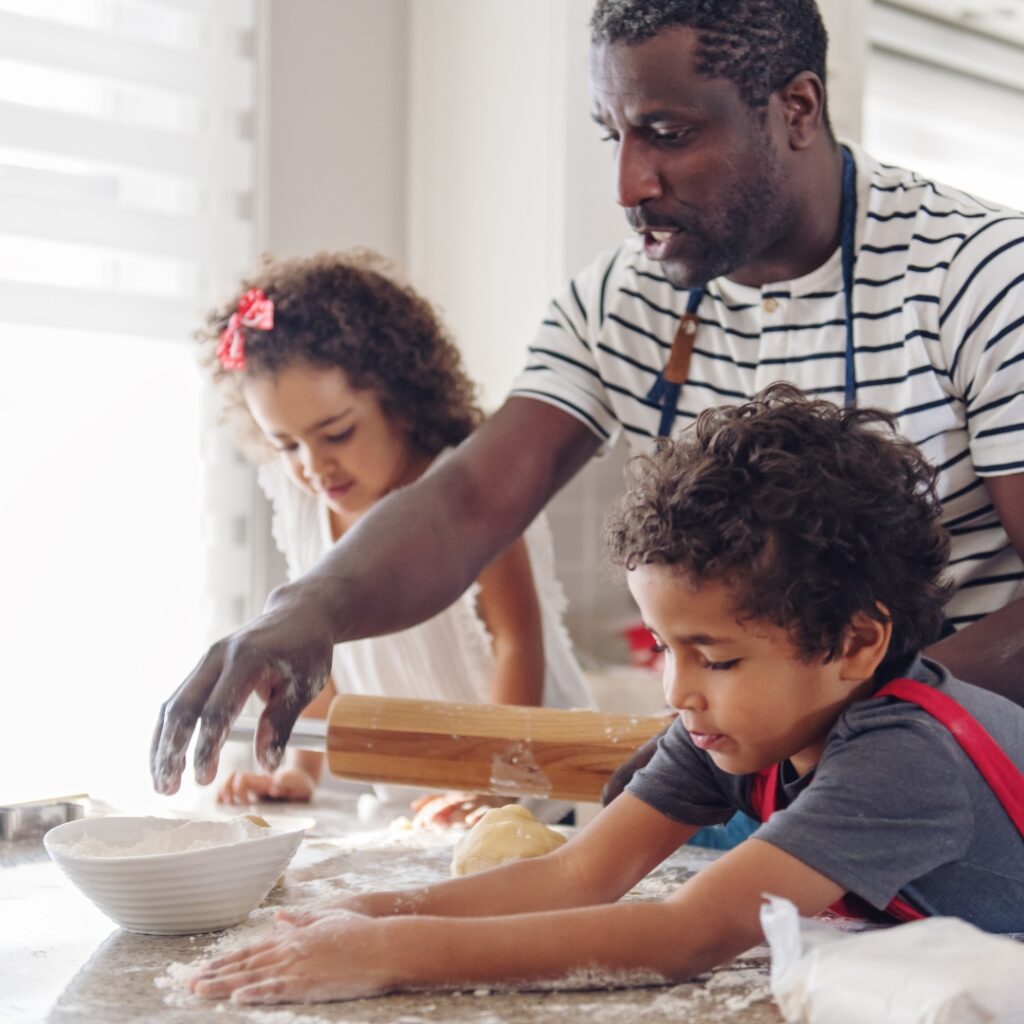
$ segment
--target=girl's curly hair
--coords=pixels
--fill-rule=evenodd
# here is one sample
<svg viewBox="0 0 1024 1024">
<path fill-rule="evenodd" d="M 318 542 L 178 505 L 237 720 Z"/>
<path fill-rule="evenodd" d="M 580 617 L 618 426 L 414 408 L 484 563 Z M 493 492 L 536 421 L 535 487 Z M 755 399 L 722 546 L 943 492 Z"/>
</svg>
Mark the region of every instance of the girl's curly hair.
<svg viewBox="0 0 1024 1024">
<path fill-rule="evenodd" d="M 841 408 L 827 401 L 806 399 L 794 386 L 777 382 L 745 405 L 706 410 L 680 439 L 661 442 L 654 455 L 633 457 L 628 467 L 628 487 L 607 522 L 606 539 L 612 562 L 629 570 L 645 564 L 668 564 L 693 582 L 722 581 L 733 589 L 739 617 L 766 620 L 786 630 L 803 658 L 837 656 L 847 627 L 856 611 L 892 624 L 892 641 L 878 672 L 884 676 L 939 636 L 951 587 L 942 578 L 949 552 L 949 537 L 939 521 L 940 506 L 934 489 L 936 472 L 915 446 L 896 434 L 894 416 L 881 410 Z"/>
<path fill-rule="evenodd" d="M 274 454 L 251 417 L 242 396 L 242 383 L 247 375 L 273 374 L 294 362 L 343 370 L 352 389 L 374 392 L 385 414 L 403 426 L 416 446 L 431 456 L 464 440 L 483 418 L 475 399 L 475 389 L 464 370 L 459 352 L 431 305 L 408 286 L 398 281 L 390 264 L 381 256 L 364 248 L 341 253 L 321 253 L 307 258 L 265 259 L 259 271 L 242 281 L 239 292 L 226 304 L 212 311 L 196 336 L 203 346 L 203 360 L 220 392 L 226 418 L 242 449 L 261 461 Z M 261 289 L 274 304 L 274 328 L 268 331 L 244 327 L 245 370 L 225 370 L 216 357 L 217 342 L 242 294 L 249 289 Z"/>
</svg>

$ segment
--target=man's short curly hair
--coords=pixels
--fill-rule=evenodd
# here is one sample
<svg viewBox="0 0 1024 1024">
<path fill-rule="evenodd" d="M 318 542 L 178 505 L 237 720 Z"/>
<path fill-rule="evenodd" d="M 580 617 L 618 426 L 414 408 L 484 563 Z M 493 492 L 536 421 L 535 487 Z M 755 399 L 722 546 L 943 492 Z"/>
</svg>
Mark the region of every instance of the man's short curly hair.
<svg viewBox="0 0 1024 1024">
<path fill-rule="evenodd" d="M 415 446 L 431 455 L 462 441 L 482 419 L 473 384 L 466 375 L 459 351 L 430 304 L 398 279 L 388 261 L 370 250 L 358 249 L 343 253 L 322 253 L 307 258 L 265 259 L 259 271 L 244 280 L 237 295 L 208 315 L 206 328 L 196 333 L 204 349 L 204 359 L 223 398 L 226 417 L 242 449 L 255 458 L 266 459 L 272 454 L 271 446 L 264 441 L 242 398 L 242 383 L 247 375 L 273 374 L 294 363 L 343 370 L 352 389 L 374 392 L 385 414 L 405 427 Z M 269 332 L 243 327 L 246 367 L 242 371 L 223 369 L 216 357 L 217 341 L 241 295 L 250 288 L 261 288 L 274 305 L 274 327 Z"/>
<path fill-rule="evenodd" d="M 736 84 L 745 103 L 752 109 L 765 108 L 771 95 L 801 71 L 810 71 L 826 82 L 827 33 L 815 0 L 598 0 L 590 20 L 593 43 L 642 43 L 669 27 L 682 26 L 694 29 L 699 34 L 698 69 L 703 76 L 728 78 Z"/>
<path fill-rule="evenodd" d="M 677 441 L 663 441 L 653 455 L 634 457 L 628 466 L 629 487 L 608 520 L 606 538 L 612 561 L 628 569 L 651 564 L 669 565 L 690 583 L 723 582 L 733 590 L 739 619 L 764 620 L 786 630 L 803 658 L 836 657 L 855 612 L 892 623 L 892 642 L 879 670 L 883 677 L 940 635 L 950 587 L 943 580 L 950 540 L 939 520 L 940 506 L 934 490 L 936 471 L 913 444 L 896 434 L 893 416 L 881 410 L 841 408 L 827 401 L 809 399 L 791 385 L 779 383 L 768 387 L 747 404 L 706 410 Z"/>
</svg>

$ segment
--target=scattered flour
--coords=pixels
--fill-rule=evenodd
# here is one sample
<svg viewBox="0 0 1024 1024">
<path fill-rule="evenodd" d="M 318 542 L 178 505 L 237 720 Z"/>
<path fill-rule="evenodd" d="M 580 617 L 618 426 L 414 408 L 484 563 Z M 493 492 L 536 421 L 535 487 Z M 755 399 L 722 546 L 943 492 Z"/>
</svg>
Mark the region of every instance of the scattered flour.
<svg viewBox="0 0 1024 1024">
<path fill-rule="evenodd" d="M 184 820 L 168 827 L 165 819 L 154 818 L 152 826 L 142 828 L 136 839 L 128 842 L 115 842 L 98 838 L 87 831 L 76 840 L 59 845 L 60 851 L 66 855 L 111 858 L 145 856 L 183 852 L 236 843 L 268 836 L 268 831 L 243 818 L 226 821 L 200 821 Z"/>
<path fill-rule="evenodd" d="M 320 1016 L 315 1016 L 308 1014 L 298 1013 L 288 1010 L 260 1010 L 246 1009 L 246 1019 L 254 1024 L 324 1024 L 324 1018 Z"/>
<path fill-rule="evenodd" d="M 601 969 L 580 970 L 560 979 L 526 985 L 466 986 L 465 990 L 444 993 L 444 1000 L 471 999 L 457 1014 L 446 1003 L 419 1005 L 387 1020 L 392 1024 L 435 1024 L 454 1019 L 475 1024 L 508 1024 L 504 1009 L 495 1015 L 490 999 L 502 1000 L 512 993 L 536 993 L 543 1002 L 525 1004 L 515 1019 L 552 1021 L 564 1016 L 585 1018 L 592 1024 L 620 1024 L 645 1016 L 682 1021 L 696 1017 L 723 1022 L 738 1021 L 751 1005 L 771 1002 L 766 966 L 768 949 L 756 946 L 732 963 L 690 983 L 672 985 L 654 972 L 611 972 Z M 272 905 L 258 908 L 246 921 L 230 930 L 197 942 L 192 963 L 169 963 L 164 974 L 154 979 L 167 1004 L 212 1012 L 239 1009 L 228 1004 L 205 1002 L 187 992 L 186 982 L 201 961 L 265 939 L 275 930 L 275 913 L 281 905 L 297 911 L 321 909 L 345 895 L 373 889 L 415 888 L 447 877 L 454 837 L 418 831 L 400 833 L 383 830 L 305 841 L 289 870 L 287 883 Z M 369 1013 L 356 1004 L 343 1011 L 335 1004 L 320 1017 L 313 1007 L 246 1009 L 246 1020 L 256 1024 L 367 1024 L 384 1020 L 376 1009 Z M 648 879 L 634 890 L 631 899 L 662 899 L 713 859 L 691 849 L 684 866 L 663 868 L 660 877 Z M 638 987 L 651 993 L 638 1002 Z"/>
</svg>

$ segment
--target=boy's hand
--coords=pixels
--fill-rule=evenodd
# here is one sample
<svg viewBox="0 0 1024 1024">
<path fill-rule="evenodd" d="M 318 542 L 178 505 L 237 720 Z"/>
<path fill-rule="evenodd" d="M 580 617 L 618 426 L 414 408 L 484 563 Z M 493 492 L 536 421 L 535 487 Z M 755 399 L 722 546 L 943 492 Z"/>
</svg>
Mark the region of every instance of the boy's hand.
<svg viewBox="0 0 1024 1024">
<path fill-rule="evenodd" d="M 308 773 L 299 768 L 280 768 L 273 775 L 236 771 L 230 773 L 218 789 L 217 799 L 220 804 L 247 805 L 264 799 L 300 802 L 309 802 L 315 790 L 316 782 Z"/>
<path fill-rule="evenodd" d="M 204 963 L 188 982 L 189 991 L 208 999 L 230 999 L 235 1005 L 326 1001 L 358 998 L 382 994 L 394 986 L 387 965 L 393 960 L 384 937 L 382 923 L 357 915 L 334 911 L 322 915 L 278 913 L 278 927 L 269 939 Z"/>
</svg>

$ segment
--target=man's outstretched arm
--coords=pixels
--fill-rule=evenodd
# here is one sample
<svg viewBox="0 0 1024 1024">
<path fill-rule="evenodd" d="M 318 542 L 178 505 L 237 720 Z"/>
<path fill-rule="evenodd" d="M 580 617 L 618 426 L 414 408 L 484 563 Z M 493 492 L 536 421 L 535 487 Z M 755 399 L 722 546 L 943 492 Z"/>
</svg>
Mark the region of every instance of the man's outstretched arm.
<svg viewBox="0 0 1024 1024">
<path fill-rule="evenodd" d="M 303 577 L 272 592 L 263 615 L 212 646 L 193 671 L 162 707 L 151 746 L 151 770 L 155 789 L 166 794 L 178 790 L 188 746 L 198 720 L 202 722 L 195 753 L 196 778 L 205 785 L 215 777 L 219 753 L 230 725 L 254 690 L 267 702 L 254 741 L 258 760 L 268 771 L 276 768 L 298 714 L 318 693 L 328 677 L 334 643 L 397 631 L 421 622 L 449 606 L 493 559 L 519 535 L 553 495 L 595 453 L 600 441 L 581 421 L 546 402 L 513 396 L 453 453 L 415 483 L 384 498 Z"/>
</svg>

